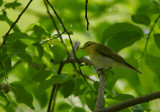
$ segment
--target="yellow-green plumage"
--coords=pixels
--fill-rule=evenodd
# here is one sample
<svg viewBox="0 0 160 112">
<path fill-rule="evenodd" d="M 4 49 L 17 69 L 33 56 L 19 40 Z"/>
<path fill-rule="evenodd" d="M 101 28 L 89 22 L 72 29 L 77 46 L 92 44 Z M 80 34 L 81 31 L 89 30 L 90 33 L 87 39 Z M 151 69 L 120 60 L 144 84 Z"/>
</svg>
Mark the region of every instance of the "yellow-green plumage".
<svg viewBox="0 0 160 112">
<path fill-rule="evenodd" d="M 83 47 L 83 48 L 88 54 L 91 60 L 98 66 L 103 68 L 107 68 L 118 67 L 128 68 L 133 70 L 141 74 L 141 72 L 135 68 L 133 67 L 124 60 L 120 55 L 115 52 L 110 48 L 102 44 L 97 43 L 92 41 L 89 41 L 85 43 Z"/>
</svg>

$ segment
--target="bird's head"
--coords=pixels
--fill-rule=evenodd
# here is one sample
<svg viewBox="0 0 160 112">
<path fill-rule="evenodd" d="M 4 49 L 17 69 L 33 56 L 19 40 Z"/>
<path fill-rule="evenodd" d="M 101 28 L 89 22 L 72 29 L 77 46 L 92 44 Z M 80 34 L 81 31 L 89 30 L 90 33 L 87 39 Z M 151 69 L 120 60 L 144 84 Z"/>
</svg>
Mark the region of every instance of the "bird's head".
<svg viewBox="0 0 160 112">
<path fill-rule="evenodd" d="M 96 42 L 90 41 L 89 41 L 85 43 L 81 49 L 83 49 L 88 52 L 92 51 L 94 47 L 96 44 Z"/>
</svg>

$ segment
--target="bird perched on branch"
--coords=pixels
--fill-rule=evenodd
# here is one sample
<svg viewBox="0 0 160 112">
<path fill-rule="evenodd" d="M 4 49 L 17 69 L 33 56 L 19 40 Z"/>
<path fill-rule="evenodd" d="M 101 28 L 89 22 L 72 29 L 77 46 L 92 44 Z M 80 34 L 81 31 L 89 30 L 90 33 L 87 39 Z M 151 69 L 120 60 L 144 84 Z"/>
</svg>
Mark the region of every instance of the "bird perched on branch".
<svg viewBox="0 0 160 112">
<path fill-rule="evenodd" d="M 106 69 L 114 67 L 117 67 L 128 68 L 137 72 L 138 73 L 142 74 L 141 72 L 126 62 L 120 55 L 115 52 L 110 48 L 109 47 L 102 44 L 91 41 L 87 41 L 89 42 L 86 42 L 82 48 L 83 49 L 87 52 L 90 58 L 94 63 L 96 65 L 102 68 L 106 68 Z"/>
</svg>

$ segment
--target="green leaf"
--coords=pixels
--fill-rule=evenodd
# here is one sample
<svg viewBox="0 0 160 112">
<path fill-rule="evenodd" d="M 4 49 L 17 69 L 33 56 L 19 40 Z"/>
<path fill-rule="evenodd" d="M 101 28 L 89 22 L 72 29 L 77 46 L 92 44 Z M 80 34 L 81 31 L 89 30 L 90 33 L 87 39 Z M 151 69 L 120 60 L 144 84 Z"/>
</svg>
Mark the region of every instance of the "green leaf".
<svg viewBox="0 0 160 112">
<path fill-rule="evenodd" d="M 70 110 L 72 106 L 65 102 L 60 102 L 60 104 L 57 105 L 57 109 L 55 110 L 55 112 L 70 112 Z M 56 111 L 57 110 L 57 111 Z"/>
<path fill-rule="evenodd" d="M 33 76 L 33 80 L 38 81 L 36 82 L 41 82 L 46 80 L 47 76 L 48 78 L 52 72 L 53 71 L 47 70 L 43 71 L 41 71 L 36 74 Z"/>
<path fill-rule="evenodd" d="M 37 43 L 32 44 L 37 47 L 36 48 L 38 52 L 39 59 L 41 59 L 44 53 L 44 50 L 41 44 Z"/>
<path fill-rule="evenodd" d="M 108 46 L 112 48 L 113 50 L 117 52 L 126 47 L 130 46 L 135 42 L 139 40 L 142 36 L 142 33 L 134 31 L 123 31 L 121 32 L 120 32 L 113 36 L 108 42 Z"/>
<path fill-rule="evenodd" d="M 0 15 L 0 20 L 3 21 L 7 22 L 10 26 L 13 24 L 13 20 L 12 22 L 7 16 L 5 11 L 3 9 L 3 14 Z M 20 30 L 18 26 L 16 25 L 13 27 L 13 31 L 16 32 L 20 32 Z"/>
<path fill-rule="evenodd" d="M 30 63 L 32 62 L 32 59 L 30 55 L 25 52 L 20 53 L 16 54 L 22 59 L 27 62 Z"/>
<path fill-rule="evenodd" d="M 154 40 L 158 48 L 160 49 L 160 33 L 155 33 L 154 36 Z"/>
<path fill-rule="evenodd" d="M 146 57 L 146 62 L 150 69 L 155 73 L 158 78 L 159 80 L 160 78 L 160 74 L 159 76 L 160 72 L 160 68 L 159 70 L 160 62 L 160 57 L 157 57 L 150 54 L 147 54 Z"/>
<path fill-rule="evenodd" d="M 39 89 L 36 87 L 34 90 L 34 95 L 36 99 L 37 99 L 39 103 L 41 108 L 44 108 L 48 103 L 48 95 L 46 91 L 40 92 L 39 93 Z"/>
<path fill-rule="evenodd" d="M 149 26 L 151 21 L 149 17 L 146 15 L 132 15 L 131 17 L 132 21 L 138 24 L 143 24 Z"/>
<path fill-rule="evenodd" d="M 33 98 L 31 94 L 25 90 L 25 89 L 22 85 L 15 82 L 14 82 L 12 83 L 11 84 L 11 89 L 13 92 L 15 96 L 17 102 L 26 104 L 28 106 L 32 109 L 34 109 L 33 102 Z"/>
<path fill-rule="evenodd" d="M 3 14 L 0 15 L 0 20 L 3 21 L 7 20 L 6 19 L 5 15 Z"/>
<path fill-rule="evenodd" d="M 7 54 L 2 52 L 2 54 L 0 51 L 0 62 L 5 63 L 6 61 L 9 57 Z"/>
<path fill-rule="evenodd" d="M 7 43 L 13 43 L 18 40 L 21 39 L 25 39 L 29 38 L 27 34 L 25 33 L 19 32 L 16 32 L 9 34 L 6 40 Z"/>
<path fill-rule="evenodd" d="M 6 107 L 10 104 L 9 100 L 7 98 L 4 93 L 0 91 L 0 96 L 4 98 L 6 102 Z"/>
<path fill-rule="evenodd" d="M 65 82 L 65 80 L 62 76 L 56 75 L 57 76 L 53 76 L 51 79 L 43 81 L 41 84 L 40 82 L 39 89 L 41 91 L 48 88 L 53 85 L 56 84 L 61 84 Z"/>
<path fill-rule="evenodd" d="M 62 60 L 63 62 L 63 60 L 66 56 L 67 55 L 67 51 L 63 44 L 61 43 L 59 43 L 57 44 L 52 47 L 50 47 L 50 49 L 52 52 L 54 56 L 54 63 L 60 63 Z"/>
<path fill-rule="evenodd" d="M 106 29 L 103 34 L 102 36 L 101 43 L 105 43 L 105 41 L 107 41 L 112 38 L 116 36 L 116 38 L 119 34 L 120 37 L 123 37 L 123 33 L 121 32 L 138 32 L 136 33 L 142 36 L 143 35 L 143 31 L 141 30 L 142 29 L 132 24 L 124 22 L 125 23 L 117 23 L 112 25 L 107 28 Z"/>
<path fill-rule="evenodd" d="M 138 10 L 137 8 L 136 13 L 141 14 L 147 14 L 145 15 L 152 14 L 159 14 L 160 10 L 159 5 L 160 7 L 158 0 L 157 1 L 155 0 L 149 1 L 151 0 L 144 0 L 146 1 L 141 1 L 140 7 L 138 7 Z M 144 3 L 147 2 L 149 3 Z"/>
<path fill-rule="evenodd" d="M 3 69 L 5 72 L 6 73 L 10 70 L 12 65 L 11 64 L 11 59 L 8 55 L 4 53 L 0 53 L 0 63 L 2 64 L 3 68 Z"/>
<path fill-rule="evenodd" d="M 3 0 L 0 0 L 0 6 L 2 6 L 3 2 Z"/>
<path fill-rule="evenodd" d="M 125 94 L 116 94 L 118 95 L 111 97 L 113 96 L 109 96 L 107 97 L 112 99 L 124 101 L 135 97 L 133 95 Z"/>
<path fill-rule="evenodd" d="M 109 70 L 107 71 L 106 71 L 105 75 L 106 73 L 106 86 L 107 90 L 113 90 L 114 87 L 116 83 L 117 79 L 117 75 L 115 75 L 113 71 Z"/>
<path fill-rule="evenodd" d="M 82 95 L 83 95 L 86 90 L 87 90 L 87 86 L 85 84 L 84 80 L 82 78 L 78 78 L 78 76 L 75 81 L 75 85 L 74 94 L 75 96 Z"/>
<path fill-rule="evenodd" d="M 95 93 L 94 93 L 91 91 L 87 91 L 84 96 L 86 103 L 89 108 L 89 109 L 93 111 L 95 109 L 96 103 L 96 98 Z"/>
<path fill-rule="evenodd" d="M 13 48 L 15 52 L 25 52 L 25 50 L 27 46 L 27 45 L 22 42 L 23 41 L 18 40 L 13 44 L 12 48 Z"/>
<path fill-rule="evenodd" d="M 40 27 L 42 26 L 36 25 L 33 27 L 33 29 L 35 33 L 38 37 L 39 38 L 40 38 L 44 35 L 42 34 L 45 34 L 45 32 L 44 28 Z"/>
<path fill-rule="evenodd" d="M 13 3 L 9 3 L 5 4 L 5 7 L 8 8 L 13 8 L 14 9 L 19 6 L 22 5 L 21 3 L 17 2 L 11 2 Z"/>
<path fill-rule="evenodd" d="M 78 107 L 73 107 L 71 110 L 71 112 L 86 112 L 84 108 Z"/>
<path fill-rule="evenodd" d="M 12 68 L 11 65 L 11 58 L 8 58 L 4 64 L 5 70 L 7 72 Z"/>
<path fill-rule="evenodd" d="M 74 80 L 70 80 L 66 82 L 62 85 L 62 93 L 64 97 L 65 98 L 66 98 L 71 95 L 74 89 L 75 85 L 75 81 Z"/>
</svg>

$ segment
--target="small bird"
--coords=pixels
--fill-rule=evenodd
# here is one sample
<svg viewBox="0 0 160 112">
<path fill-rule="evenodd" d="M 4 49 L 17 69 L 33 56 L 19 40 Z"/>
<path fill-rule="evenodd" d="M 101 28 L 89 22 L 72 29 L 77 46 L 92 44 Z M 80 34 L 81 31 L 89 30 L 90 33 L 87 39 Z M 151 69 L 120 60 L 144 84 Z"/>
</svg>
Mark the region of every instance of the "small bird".
<svg viewBox="0 0 160 112">
<path fill-rule="evenodd" d="M 96 65 L 102 68 L 107 68 L 105 69 L 116 67 L 128 68 L 137 72 L 138 73 L 142 74 L 141 72 L 126 62 L 120 55 L 115 52 L 110 48 L 109 47 L 102 44 L 91 41 L 88 41 L 88 43 L 87 41 L 81 49 L 84 49 L 88 54 L 90 58 L 93 62 Z"/>
</svg>

